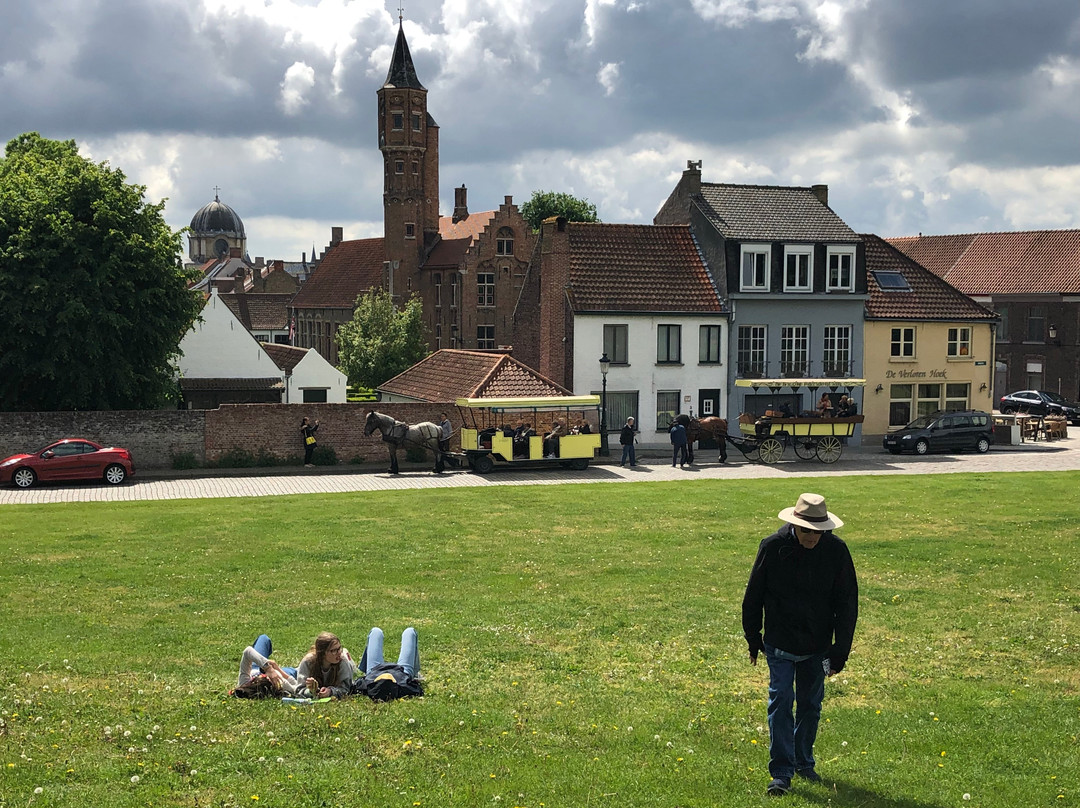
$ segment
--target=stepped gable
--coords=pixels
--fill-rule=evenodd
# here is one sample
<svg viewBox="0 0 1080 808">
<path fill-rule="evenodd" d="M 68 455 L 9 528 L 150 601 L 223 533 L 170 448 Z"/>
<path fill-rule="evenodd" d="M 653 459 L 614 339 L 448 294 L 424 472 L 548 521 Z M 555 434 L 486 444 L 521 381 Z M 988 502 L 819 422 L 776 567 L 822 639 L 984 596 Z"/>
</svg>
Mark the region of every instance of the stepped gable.
<svg viewBox="0 0 1080 808">
<path fill-rule="evenodd" d="M 1080 294 L 1080 229 L 1003 232 L 939 236 L 922 236 L 887 239 L 890 243 L 967 294 L 981 296 L 1017 294 Z"/>
<path fill-rule="evenodd" d="M 573 310 L 580 312 L 591 311 L 721 312 L 723 307 L 713 279 L 688 225 L 646 225 L 567 222 L 566 226 L 569 245 L 569 297 Z"/>
<path fill-rule="evenodd" d="M 818 198 L 813 189 L 808 187 L 724 184 L 719 183 L 702 183 L 699 196 L 705 204 L 702 209 L 705 214 L 724 237 L 741 241 L 833 242 L 856 243 L 859 237 L 846 223 Z"/>
<path fill-rule="evenodd" d="M 865 233 L 862 237 L 866 245 L 866 254 L 869 296 L 865 308 L 868 319 L 951 320 L 995 321 L 996 315 L 878 236 Z M 906 290 L 883 290 L 873 273 L 875 271 L 889 271 L 901 274 L 910 288 Z"/>
<path fill-rule="evenodd" d="M 461 263 L 467 253 L 494 218 L 497 211 L 485 211 L 477 213 L 473 213 L 456 223 L 451 216 L 440 217 L 439 222 L 440 241 L 435 246 L 424 265 L 424 269 L 454 267 Z"/>
<path fill-rule="evenodd" d="M 383 265 L 386 258 L 383 237 L 369 239 L 342 241 L 332 247 L 322 258 L 317 268 L 294 296 L 290 305 L 294 308 L 341 308 L 352 309 L 358 297 L 374 288 L 381 288 L 383 280 Z"/>
<path fill-rule="evenodd" d="M 453 349 L 441 349 L 379 387 L 380 391 L 426 401 L 452 403 L 458 398 L 539 397 L 571 395 L 570 391 L 540 374 L 504 352 L 488 352 Z"/>
</svg>

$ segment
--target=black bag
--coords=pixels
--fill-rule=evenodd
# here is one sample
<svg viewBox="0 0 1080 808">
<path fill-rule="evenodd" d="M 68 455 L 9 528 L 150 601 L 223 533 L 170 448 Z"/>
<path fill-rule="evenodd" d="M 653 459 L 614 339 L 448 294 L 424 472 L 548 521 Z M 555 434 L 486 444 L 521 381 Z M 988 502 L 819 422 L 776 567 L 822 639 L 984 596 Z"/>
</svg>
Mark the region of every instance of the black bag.
<svg viewBox="0 0 1080 808">
<path fill-rule="evenodd" d="M 282 693 L 278 686 L 264 674 L 260 674 L 237 686 L 230 694 L 238 698 L 250 699 L 279 698 Z"/>
<path fill-rule="evenodd" d="M 375 701 L 383 702 L 423 695 L 423 686 L 419 680 L 408 675 L 403 666 L 391 663 L 381 663 L 367 672 L 363 679 L 353 684 L 351 693 L 355 695 L 365 695 Z"/>
</svg>

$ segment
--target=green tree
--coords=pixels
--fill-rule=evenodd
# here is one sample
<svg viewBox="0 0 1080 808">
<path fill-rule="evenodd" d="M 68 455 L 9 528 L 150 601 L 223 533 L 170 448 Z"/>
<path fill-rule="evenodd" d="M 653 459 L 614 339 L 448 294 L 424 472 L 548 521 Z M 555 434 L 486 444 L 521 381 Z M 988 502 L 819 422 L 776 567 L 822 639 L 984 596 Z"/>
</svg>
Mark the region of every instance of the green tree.
<svg viewBox="0 0 1080 808">
<path fill-rule="evenodd" d="M 532 229 L 538 231 L 543 221 L 553 216 L 561 216 L 572 222 L 599 222 L 596 206 L 585 199 L 575 197 L 565 192 L 543 191 L 534 191 L 531 198 L 520 206 L 520 212 Z"/>
<path fill-rule="evenodd" d="M 177 262 L 182 237 L 169 228 L 161 215 L 165 203 L 146 204 L 143 186 L 128 184 L 122 171 L 81 158 L 74 141 L 53 141 L 29 132 L 8 142 L 0 169 L 0 410 L 149 409 L 165 403 L 176 391 L 172 362 L 181 338 L 198 316 L 201 300 L 187 288 L 191 277 Z"/>
<path fill-rule="evenodd" d="M 428 355 L 424 332 L 422 305 L 419 297 L 412 296 L 400 311 L 388 293 L 379 288 L 357 298 L 352 320 L 338 328 L 337 335 L 340 370 L 348 375 L 349 384 L 373 389 L 402 372 Z"/>
</svg>

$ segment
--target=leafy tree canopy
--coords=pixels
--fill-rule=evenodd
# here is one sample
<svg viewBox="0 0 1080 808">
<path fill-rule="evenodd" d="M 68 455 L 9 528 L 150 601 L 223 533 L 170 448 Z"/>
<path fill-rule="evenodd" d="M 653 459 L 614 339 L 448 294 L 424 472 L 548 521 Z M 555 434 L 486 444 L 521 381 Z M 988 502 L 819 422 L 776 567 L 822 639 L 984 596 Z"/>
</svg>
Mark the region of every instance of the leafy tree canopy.
<svg viewBox="0 0 1080 808">
<path fill-rule="evenodd" d="M 81 158 L 74 141 L 53 141 L 29 132 L 10 141 L 0 162 L 0 349 L 0 410 L 149 409 L 165 403 L 175 391 L 173 364 L 180 340 L 198 315 L 201 302 L 187 287 L 191 276 L 177 262 L 182 236 L 168 227 L 162 216 L 164 201 L 154 205 L 144 202 L 145 187 L 126 183 L 123 172 Z"/>
<path fill-rule="evenodd" d="M 520 206 L 520 212 L 532 229 L 538 231 L 543 221 L 553 216 L 561 216 L 572 222 L 599 222 L 596 206 L 585 199 L 580 199 L 564 192 L 544 191 L 534 191 L 531 198 Z"/>
<path fill-rule="evenodd" d="M 428 355 L 424 334 L 421 300 L 413 295 L 400 311 L 388 293 L 380 289 L 357 297 L 353 319 L 339 328 L 337 334 L 340 368 L 348 377 L 350 384 L 374 389 L 405 370 Z"/>
</svg>

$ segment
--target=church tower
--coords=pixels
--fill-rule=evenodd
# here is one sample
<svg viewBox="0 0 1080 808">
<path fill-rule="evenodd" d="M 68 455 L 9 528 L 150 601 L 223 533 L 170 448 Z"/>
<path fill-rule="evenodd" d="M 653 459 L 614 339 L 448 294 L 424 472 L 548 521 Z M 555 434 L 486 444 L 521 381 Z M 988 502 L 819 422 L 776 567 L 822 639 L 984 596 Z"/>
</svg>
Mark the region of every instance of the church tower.
<svg viewBox="0 0 1080 808">
<path fill-rule="evenodd" d="M 417 272 L 437 240 L 439 229 L 439 177 L 438 126 L 427 111 L 427 91 L 418 79 L 404 33 L 399 20 L 399 31 L 386 81 L 378 93 L 379 146 L 384 158 L 384 241 L 395 293 L 418 288 Z"/>
</svg>

